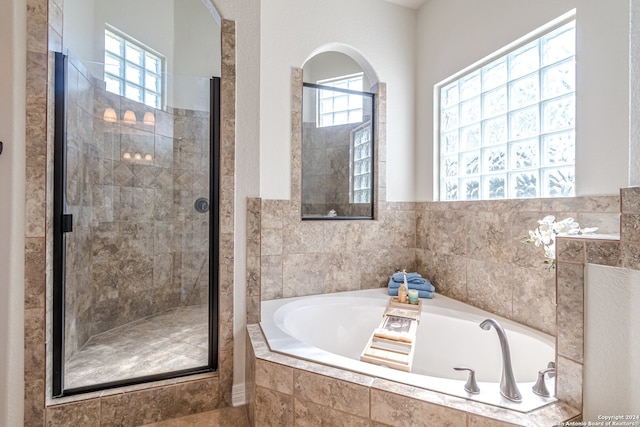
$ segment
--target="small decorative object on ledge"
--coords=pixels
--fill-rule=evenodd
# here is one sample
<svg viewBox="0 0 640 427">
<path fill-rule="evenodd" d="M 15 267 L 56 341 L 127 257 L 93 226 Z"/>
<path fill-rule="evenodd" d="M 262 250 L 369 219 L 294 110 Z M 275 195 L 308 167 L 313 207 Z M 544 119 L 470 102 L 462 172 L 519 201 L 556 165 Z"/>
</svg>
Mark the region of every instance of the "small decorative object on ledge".
<svg viewBox="0 0 640 427">
<path fill-rule="evenodd" d="M 554 215 L 549 215 L 538 221 L 539 226 L 534 230 L 529 230 L 529 235 L 521 240 L 522 243 L 534 243 L 536 247 L 543 246 L 545 253 L 545 258 L 544 262 L 547 266 L 547 270 L 551 270 L 555 269 L 555 244 L 556 236 L 567 236 L 585 234 L 591 234 L 599 229 L 595 227 L 580 229 L 579 223 L 575 222 L 573 218 L 569 217 L 556 222 Z"/>
</svg>

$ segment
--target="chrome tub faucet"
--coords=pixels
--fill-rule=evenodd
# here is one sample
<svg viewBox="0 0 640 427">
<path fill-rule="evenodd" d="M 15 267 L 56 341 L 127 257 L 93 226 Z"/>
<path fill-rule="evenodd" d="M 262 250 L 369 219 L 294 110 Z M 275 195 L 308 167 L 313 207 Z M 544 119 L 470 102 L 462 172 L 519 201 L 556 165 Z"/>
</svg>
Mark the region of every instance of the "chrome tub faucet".
<svg viewBox="0 0 640 427">
<path fill-rule="evenodd" d="M 522 396 L 518 389 L 513 373 L 509 346 L 505 331 L 497 321 L 493 319 L 485 319 L 479 326 L 485 330 L 489 330 L 492 325 L 498 334 L 502 352 L 503 366 L 500 387 L 500 392 L 505 398 L 514 402 L 522 402 Z"/>
</svg>

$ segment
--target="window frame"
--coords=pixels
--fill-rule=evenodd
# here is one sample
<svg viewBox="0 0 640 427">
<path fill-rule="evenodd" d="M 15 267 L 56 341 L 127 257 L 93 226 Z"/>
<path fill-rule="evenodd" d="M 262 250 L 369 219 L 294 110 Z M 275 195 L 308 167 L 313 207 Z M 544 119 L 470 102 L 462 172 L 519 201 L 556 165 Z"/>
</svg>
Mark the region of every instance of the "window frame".
<svg viewBox="0 0 640 427">
<path fill-rule="evenodd" d="M 534 30 L 529 33 L 434 85 L 433 94 L 434 119 L 433 135 L 434 175 L 433 188 L 434 200 L 443 201 L 468 201 L 461 195 L 462 187 L 458 186 L 459 196 L 454 200 L 446 200 L 442 190 L 442 180 L 441 171 L 443 167 L 441 156 L 441 122 L 442 118 L 441 99 L 441 90 L 449 85 L 475 73 L 480 73 L 483 67 L 498 61 L 519 50 L 574 21 L 574 31 L 577 31 L 576 9 L 573 9 L 565 14 Z M 499 198 L 484 198 L 470 199 L 474 201 L 513 200 L 524 198 L 532 198 L 557 197 L 555 196 L 543 196 L 543 173 L 544 167 L 540 157 L 537 168 L 526 170 L 535 171 L 539 176 L 538 195 L 532 196 L 510 197 L 506 188 L 509 184 L 508 173 L 513 172 L 506 168 L 505 197 Z M 540 93 L 536 102 L 527 106 L 537 105 L 539 109 L 539 125 L 542 125 L 543 117 L 541 111 L 543 102 L 557 97 L 543 98 Z M 573 169 L 574 181 L 573 192 L 572 196 L 556 196 L 559 197 L 575 197 L 576 193 L 575 184 L 576 160 L 574 155 Z M 527 107 L 512 108 L 508 106 L 504 115 L 508 118 L 510 113 Z M 577 146 L 576 139 L 576 124 L 574 120 L 573 131 L 574 151 Z M 483 186 L 482 177 L 489 175 L 481 171 L 478 175 L 473 175 L 479 178 L 479 185 Z M 536 70 L 539 74 L 550 65 L 539 65 Z M 575 106 L 577 89 L 574 85 L 573 92 L 574 112 Z M 540 138 L 544 133 L 540 127 L 535 138 Z M 508 79 L 506 86 L 508 92 L 509 83 L 523 77 L 517 79 Z M 573 60 L 576 67 L 577 52 L 574 51 Z M 458 173 L 459 183 L 464 174 Z M 505 145 L 510 142 L 512 138 L 506 138 Z M 556 62 L 558 63 L 569 60 L 565 58 Z M 457 154 L 460 155 L 464 150 L 458 149 Z M 478 148 L 480 151 L 484 147 L 481 143 Z M 482 117 L 479 122 L 481 126 L 484 120 Z M 464 126 L 458 125 L 457 130 L 461 129 Z M 482 103 L 482 96 L 485 92 L 479 94 Z M 542 88 L 537 88 L 541 94 Z M 461 101 L 456 105 L 460 106 Z"/>
<path fill-rule="evenodd" d="M 105 63 L 104 72 L 105 82 L 107 77 L 120 81 L 120 91 L 116 94 L 130 100 L 143 104 L 152 108 L 163 109 L 166 105 L 166 59 L 163 55 L 125 33 L 112 26 L 107 24 L 105 28 L 104 36 L 106 40 L 108 34 L 114 38 L 119 39 L 121 45 L 121 52 L 117 54 L 107 49 L 105 40 L 104 52 L 104 57 Z M 127 45 L 131 46 L 142 53 L 142 65 L 137 64 L 127 59 L 126 52 Z M 127 79 L 126 75 L 127 69 L 127 65 L 139 70 L 141 77 L 141 83 L 136 82 Z M 120 70 L 119 76 L 107 70 L 107 57 L 114 59 L 118 62 Z M 127 85 L 134 87 L 141 92 L 142 101 L 126 96 L 126 89 Z M 152 75 L 158 79 L 157 87 L 158 91 L 147 88 L 146 83 L 147 74 Z M 151 57 L 159 62 L 157 72 L 147 68 L 146 65 L 147 57 Z M 146 94 L 149 93 L 156 97 L 157 101 L 155 105 L 151 105 L 146 102 Z"/>
</svg>

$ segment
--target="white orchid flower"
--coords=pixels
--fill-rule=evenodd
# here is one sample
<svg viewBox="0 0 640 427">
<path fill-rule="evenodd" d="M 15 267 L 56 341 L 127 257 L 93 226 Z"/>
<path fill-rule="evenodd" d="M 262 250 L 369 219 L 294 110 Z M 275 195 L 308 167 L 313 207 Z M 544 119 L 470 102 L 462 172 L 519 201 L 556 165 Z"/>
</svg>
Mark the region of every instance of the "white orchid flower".
<svg viewBox="0 0 640 427">
<path fill-rule="evenodd" d="M 598 227 L 587 227 L 583 229 L 580 229 L 580 233 L 583 234 L 591 234 L 598 230 Z"/>
<path fill-rule="evenodd" d="M 542 220 L 540 220 L 537 222 L 541 225 L 551 225 L 553 224 L 555 220 L 555 216 L 551 215 L 547 215 L 549 216 L 545 216 Z"/>
<path fill-rule="evenodd" d="M 549 246 L 545 246 L 545 258 L 549 259 L 550 260 L 555 260 L 555 245 L 551 245 Z"/>
<path fill-rule="evenodd" d="M 524 243 L 533 243 L 538 247 L 544 245 L 545 259 L 544 263 L 547 264 L 547 269 L 551 270 L 555 268 L 555 236 L 568 236 L 582 234 L 591 234 L 599 229 L 595 227 L 581 229 L 578 223 L 573 218 L 568 217 L 560 221 L 555 222 L 555 216 L 551 215 L 547 215 L 542 220 L 538 220 L 539 226 L 534 230 L 529 230 L 529 236 L 521 241 Z"/>
</svg>

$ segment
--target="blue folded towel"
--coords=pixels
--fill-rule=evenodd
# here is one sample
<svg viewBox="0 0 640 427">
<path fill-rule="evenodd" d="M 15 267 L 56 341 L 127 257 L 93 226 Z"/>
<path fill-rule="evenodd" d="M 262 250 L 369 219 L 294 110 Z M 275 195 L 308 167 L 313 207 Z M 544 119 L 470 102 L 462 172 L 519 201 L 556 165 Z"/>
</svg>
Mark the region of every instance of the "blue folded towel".
<svg viewBox="0 0 640 427">
<path fill-rule="evenodd" d="M 407 282 L 408 289 L 415 289 L 421 291 L 427 291 L 431 292 L 435 291 L 435 287 L 426 279 L 420 279 L 420 282 Z M 396 282 L 391 278 L 388 284 L 388 288 L 397 290 L 401 283 Z"/>
<path fill-rule="evenodd" d="M 413 273 L 406 273 L 407 281 L 407 283 L 415 283 L 420 284 L 424 282 L 424 280 L 420 274 L 416 272 L 411 272 Z M 405 273 L 401 272 L 396 272 L 391 276 L 391 280 L 398 283 L 402 283 L 404 281 L 404 277 Z"/>
<path fill-rule="evenodd" d="M 427 298 L 429 299 L 433 298 L 433 291 L 419 290 L 418 293 L 419 298 Z M 398 288 L 389 288 L 388 291 L 390 296 L 397 296 L 398 294 Z"/>
</svg>

